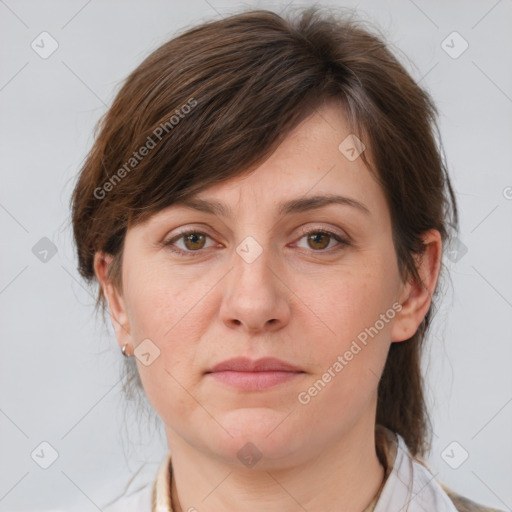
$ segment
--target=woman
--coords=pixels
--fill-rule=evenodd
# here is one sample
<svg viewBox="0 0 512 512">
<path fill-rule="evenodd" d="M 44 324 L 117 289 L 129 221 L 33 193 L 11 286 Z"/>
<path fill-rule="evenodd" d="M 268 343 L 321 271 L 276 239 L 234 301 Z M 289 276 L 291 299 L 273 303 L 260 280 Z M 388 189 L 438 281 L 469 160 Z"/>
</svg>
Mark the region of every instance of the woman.
<svg viewBox="0 0 512 512">
<path fill-rule="evenodd" d="M 73 225 L 81 276 L 99 283 L 97 306 L 108 307 L 118 344 L 134 377 L 164 423 L 169 450 L 152 482 L 135 494 L 121 499 L 105 510 L 158 511 L 423 511 L 489 510 L 439 484 L 422 461 L 429 449 L 429 425 L 420 370 L 421 349 L 431 320 L 442 264 L 443 247 L 459 224 L 454 194 L 436 140 L 436 110 L 428 94 L 415 83 L 380 39 L 349 19 L 308 8 L 291 20 L 265 10 L 249 11 L 190 29 L 157 49 L 129 76 L 103 120 L 96 141 L 82 169 L 72 197 Z"/>
</svg>

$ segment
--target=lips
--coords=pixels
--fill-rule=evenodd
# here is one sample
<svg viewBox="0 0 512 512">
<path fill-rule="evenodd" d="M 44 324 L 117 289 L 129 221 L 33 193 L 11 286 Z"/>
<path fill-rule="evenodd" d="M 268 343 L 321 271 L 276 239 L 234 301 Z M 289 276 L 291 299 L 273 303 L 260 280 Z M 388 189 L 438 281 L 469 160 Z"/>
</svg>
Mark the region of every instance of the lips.
<svg viewBox="0 0 512 512">
<path fill-rule="evenodd" d="M 287 362 L 274 358 L 264 358 L 256 360 L 252 360 L 247 358 L 234 358 L 217 364 L 210 370 L 206 372 L 206 376 L 223 385 L 245 391 L 262 391 L 272 387 L 292 381 L 305 374 L 301 369 Z"/>
<path fill-rule="evenodd" d="M 300 368 L 276 358 L 267 357 L 256 360 L 252 360 L 248 358 L 235 358 L 227 360 L 217 364 L 205 373 L 213 373 L 226 371 L 243 372 L 297 372 L 303 372 Z"/>
</svg>

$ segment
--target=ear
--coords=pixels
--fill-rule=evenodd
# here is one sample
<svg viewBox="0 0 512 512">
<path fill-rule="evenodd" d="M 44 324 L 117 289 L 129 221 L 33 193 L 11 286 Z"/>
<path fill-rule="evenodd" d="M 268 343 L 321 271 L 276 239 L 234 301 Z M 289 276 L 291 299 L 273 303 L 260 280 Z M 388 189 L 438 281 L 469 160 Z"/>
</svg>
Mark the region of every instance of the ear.
<svg viewBox="0 0 512 512">
<path fill-rule="evenodd" d="M 108 304 L 109 311 L 111 322 L 113 326 L 119 346 L 121 347 L 128 343 L 134 346 L 131 335 L 129 321 L 125 303 L 122 294 L 108 278 L 108 269 L 112 262 L 113 256 L 100 252 L 96 252 L 94 260 L 94 268 L 95 272 Z"/>
<path fill-rule="evenodd" d="M 402 306 L 402 308 L 395 317 L 391 333 L 391 341 L 396 342 L 405 341 L 413 336 L 427 313 L 432 301 L 432 296 L 435 290 L 439 276 L 441 266 L 442 252 L 442 241 L 441 236 L 438 230 L 433 229 L 424 233 L 422 237 L 425 247 L 424 255 L 417 259 L 417 269 L 423 283 L 419 283 L 411 280 L 404 284 L 402 283 L 399 294 L 399 302 Z"/>
</svg>

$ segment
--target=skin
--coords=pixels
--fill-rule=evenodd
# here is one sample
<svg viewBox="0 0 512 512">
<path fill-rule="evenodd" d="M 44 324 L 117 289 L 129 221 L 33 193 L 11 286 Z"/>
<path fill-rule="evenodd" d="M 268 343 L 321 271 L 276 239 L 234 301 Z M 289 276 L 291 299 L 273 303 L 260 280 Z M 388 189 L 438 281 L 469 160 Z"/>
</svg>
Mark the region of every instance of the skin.
<svg viewBox="0 0 512 512">
<path fill-rule="evenodd" d="M 173 466 L 173 499 L 177 512 L 193 507 L 202 512 L 265 510 L 269 512 L 363 510 L 376 494 L 385 473 L 376 455 L 374 433 L 378 383 L 390 345 L 412 337 L 428 310 L 439 274 L 442 244 L 438 230 L 430 230 L 422 236 L 428 247 L 418 268 L 424 284 L 400 281 L 392 237 L 390 214 L 383 192 L 359 157 L 351 163 L 337 148 L 351 132 L 342 111 L 335 104 L 326 103 L 294 129 L 268 160 L 247 175 L 240 176 L 198 193 L 197 198 L 221 201 L 232 208 L 234 217 L 224 217 L 173 205 L 127 231 L 122 266 L 123 291 L 116 290 L 105 276 L 111 257 L 98 252 L 95 259 L 96 274 L 105 293 L 120 348 L 127 342 L 132 349 L 148 337 L 161 353 L 148 367 L 137 360 L 138 370 L 149 401 L 164 423 Z M 280 358 L 301 368 L 305 372 L 290 381 L 262 391 L 243 391 L 218 382 L 203 373 L 217 363 L 236 356 Z M 349 347 L 358 334 L 376 323 L 396 302 L 402 309 L 363 347 L 323 389 L 306 404 L 299 403 L 298 394 L 308 390 Z M 369 215 L 347 205 L 331 204 L 315 210 L 278 216 L 277 204 L 288 199 L 324 193 L 345 195 L 366 205 Z M 162 244 L 177 235 L 180 227 L 209 235 L 187 243 L 183 236 L 173 245 L 189 253 L 180 257 Z M 263 253 L 249 264 L 235 250 L 248 235 L 256 239 Z M 244 466 L 236 455 L 248 441 L 255 445 L 262 458 L 252 467 Z M 300 230 L 316 233 L 320 227 L 350 240 L 350 245 L 341 245 L 334 237 L 311 239 Z"/>
</svg>

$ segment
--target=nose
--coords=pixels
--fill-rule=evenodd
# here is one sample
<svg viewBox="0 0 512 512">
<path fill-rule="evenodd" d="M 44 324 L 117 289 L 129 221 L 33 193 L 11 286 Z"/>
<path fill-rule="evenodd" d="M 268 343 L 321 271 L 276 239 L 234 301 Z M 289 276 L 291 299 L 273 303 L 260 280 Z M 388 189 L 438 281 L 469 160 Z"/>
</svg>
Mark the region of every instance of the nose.
<svg viewBox="0 0 512 512">
<path fill-rule="evenodd" d="M 288 324 L 290 316 L 290 308 L 289 297 L 293 294 L 285 283 L 283 277 L 279 275 L 279 265 L 271 261 L 269 250 L 265 250 L 253 261 L 246 259 L 238 254 L 234 254 L 233 263 L 234 267 L 227 277 L 224 283 L 224 292 L 220 312 L 221 318 L 229 328 L 238 329 L 247 333 L 260 333 L 271 332 L 281 329 Z"/>
</svg>

